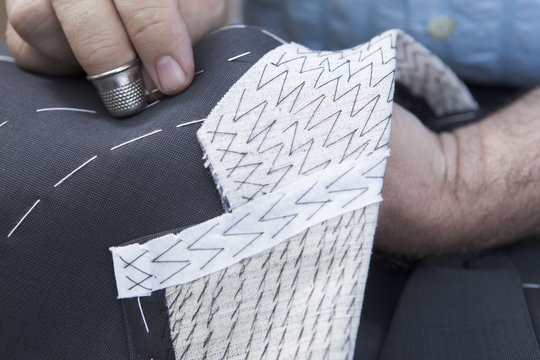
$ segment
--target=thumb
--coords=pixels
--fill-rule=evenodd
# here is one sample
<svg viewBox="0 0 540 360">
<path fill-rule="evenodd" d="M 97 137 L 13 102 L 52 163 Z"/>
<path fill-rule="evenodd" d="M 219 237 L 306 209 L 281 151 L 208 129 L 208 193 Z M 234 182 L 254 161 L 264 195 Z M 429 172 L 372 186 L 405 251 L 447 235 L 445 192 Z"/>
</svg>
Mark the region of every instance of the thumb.
<svg viewBox="0 0 540 360">
<path fill-rule="evenodd" d="M 191 42 L 187 28 L 176 0 L 114 0 L 115 5 L 127 31 L 131 42 L 142 61 L 148 73 L 161 92 L 170 95 L 175 94 L 185 89 L 193 80 L 194 64 Z"/>
</svg>

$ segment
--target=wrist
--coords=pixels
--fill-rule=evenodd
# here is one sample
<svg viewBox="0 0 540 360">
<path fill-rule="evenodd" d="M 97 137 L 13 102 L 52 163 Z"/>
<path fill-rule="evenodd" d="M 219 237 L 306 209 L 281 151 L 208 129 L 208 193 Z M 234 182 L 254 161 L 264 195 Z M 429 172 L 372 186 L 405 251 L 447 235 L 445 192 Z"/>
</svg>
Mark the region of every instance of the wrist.
<svg viewBox="0 0 540 360">
<path fill-rule="evenodd" d="M 450 230 L 457 221 L 455 208 L 457 203 L 453 192 L 454 188 L 453 183 L 455 176 L 455 164 L 456 144 L 452 134 L 437 135 L 423 126 L 414 115 L 396 106 L 393 116 L 392 132 L 389 145 L 391 150 L 391 155 L 388 160 L 383 191 L 384 200 L 381 205 L 375 245 L 380 249 L 392 252 L 415 255 L 425 255 L 443 252 L 450 240 L 448 236 L 454 234 Z"/>
</svg>

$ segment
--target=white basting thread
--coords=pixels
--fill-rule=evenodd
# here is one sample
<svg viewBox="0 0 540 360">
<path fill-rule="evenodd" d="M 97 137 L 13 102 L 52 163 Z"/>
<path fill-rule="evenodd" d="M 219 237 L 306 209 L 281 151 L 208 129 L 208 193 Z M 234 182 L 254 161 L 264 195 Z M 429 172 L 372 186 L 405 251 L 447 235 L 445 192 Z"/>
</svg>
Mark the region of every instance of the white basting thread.
<svg viewBox="0 0 540 360">
<path fill-rule="evenodd" d="M 32 206 L 19 221 L 16 225 L 9 233 L 7 236 L 7 238 L 9 238 L 21 224 L 30 213 L 36 206 L 41 200 L 42 199 L 38 199 Z"/>
<path fill-rule="evenodd" d="M 226 60 L 229 62 L 231 62 L 245 56 L 250 54 L 251 52 L 249 51 L 244 53 L 243 53 L 236 56 L 232 57 Z"/>
<path fill-rule="evenodd" d="M 137 141 L 144 138 L 160 132 L 163 130 L 161 129 L 160 129 L 149 133 L 135 138 L 120 144 L 115 146 L 110 149 L 112 151 L 130 143 Z"/>
<path fill-rule="evenodd" d="M 87 113 L 96 114 L 96 111 L 92 110 L 75 108 L 58 107 L 55 107 L 51 108 L 47 108 L 37 109 L 36 111 L 37 113 L 41 112 L 54 111 L 69 111 Z"/>
<path fill-rule="evenodd" d="M 523 283 L 522 286 L 523 288 L 530 289 L 540 289 L 540 284 L 528 283 Z"/>
<path fill-rule="evenodd" d="M 8 124 L 8 121 L 4 121 L 1 125 L 0 123 L 0 127 L 4 126 L 7 122 Z"/>
<path fill-rule="evenodd" d="M 195 76 L 202 74 L 205 70 L 203 69 L 201 70 L 200 70 L 194 73 L 194 77 Z"/>
<path fill-rule="evenodd" d="M 196 120 L 180 124 L 176 126 L 178 128 L 194 124 L 202 122 L 204 122 L 205 119 L 200 119 L 202 120 Z"/>
<path fill-rule="evenodd" d="M 42 109 L 37 109 L 36 112 L 55 111 L 70 111 L 81 112 L 90 114 L 94 114 L 97 113 L 93 110 L 84 109 L 70 108 L 46 108 Z"/>
<path fill-rule="evenodd" d="M 242 24 L 234 24 L 232 25 L 224 26 L 224 27 L 217 29 L 208 34 L 208 36 L 210 36 L 225 30 L 234 29 L 243 29 L 247 27 L 246 25 Z"/>
<path fill-rule="evenodd" d="M 15 61 L 13 57 L 8 56 L 0 55 L 0 61 L 10 62 L 11 63 L 15 63 Z"/>
<path fill-rule="evenodd" d="M 97 158 L 97 155 L 88 160 L 84 163 L 71 172 L 54 185 L 55 188 L 61 184 L 70 177 L 82 168 Z"/>
<path fill-rule="evenodd" d="M 145 110 L 149 108 L 154 106 L 155 105 L 161 101 L 159 100 L 157 100 L 147 105 L 146 106 L 144 109 Z"/>
<path fill-rule="evenodd" d="M 283 44 L 287 44 L 289 42 L 287 42 L 276 35 L 264 29 L 261 29 L 261 32 L 266 35 L 271 37 L 277 41 Z"/>
<path fill-rule="evenodd" d="M 147 333 L 149 333 L 149 329 L 147 323 L 142 307 L 140 300 L 140 297 L 137 297 L 138 304 L 141 316 L 144 323 L 145 328 Z"/>
</svg>

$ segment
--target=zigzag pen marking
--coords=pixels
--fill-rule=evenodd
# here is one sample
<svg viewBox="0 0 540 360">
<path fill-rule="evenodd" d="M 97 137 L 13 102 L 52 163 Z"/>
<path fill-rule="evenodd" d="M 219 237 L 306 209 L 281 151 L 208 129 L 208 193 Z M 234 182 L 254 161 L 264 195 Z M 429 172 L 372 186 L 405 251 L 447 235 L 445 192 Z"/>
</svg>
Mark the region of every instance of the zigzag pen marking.
<svg viewBox="0 0 540 360">
<path fill-rule="evenodd" d="M 132 267 L 142 273 L 149 276 L 152 276 L 152 274 L 150 274 L 133 265 L 134 261 L 135 262 L 144 255 L 150 251 L 146 250 L 145 250 L 142 254 L 138 256 L 133 260 L 130 262 L 125 260 L 122 256 L 118 255 L 118 257 L 127 265 L 123 268 L 127 268 Z"/>
<path fill-rule="evenodd" d="M 191 264 L 191 261 L 182 259 L 183 260 L 157 260 L 161 257 L 167 253 L 179 244 L 183 242 L 183 241 L 181 238 L 163 252 L 156 257 L 150 262 L 155 263 L 176 263 L 184 265 L 182 266 L 177 270 L 164 279 L 160 281 L 160 284 L 163 284 L 176 275 Z"/>
<path fill-rule="evenodd" d="M 283 219 L 289 218 L 289 219 L 276 233 L 272 235 L 272 239 L 276 236 L 295 219 L 298 215 L 298 213 L 296 213 L 285 215 L 281 215 L 269 218 L 266 218 L 267 216 L 275 207 L 286 195 L 287 194 L 283 194 L 258 220 L 260 222 L 264 222 Z"/>
<path fill-rule="evenodd" d="M 264 234 L 264 232 L 242 233 L 230 233 L 230 232 L 233 228 L 237 227 L 240 222 L 241 222 L 251 214 L 247 213 L 222 233 L 222 236 L 239 236 L 252 235 L 256 236 L 252 239 L 243 247 L 233 255 L 233 259 L 235 257 L 244 250 L 256 240 Z"/>
<path fill-rule="evenodd" d="M 128 262 L 120 256 L 119 256 L 121 260 L 125 262 L 127 264 L 123 267 L 126 268 L 127 268 L 131 266 L 139 270 L 139 271 L 143 271 L 139 269 L 132 265 L 134 263 L 140 258 L 145 255 L 145 254 L 149 252 L 148 250 L 145 250 L 143 253 L 138 256 L 133 260 L 130 262 Z"/>
<path fill-rule="evenodd" d="M 126 278 L 134 284 L 132 287 L 128 288 L 128 291 L 132 290 L 137 287 L 140 287 L 148 291 L 152 291 L 152 288 L 148 288 L 142 285 L 141 284 L 152 277 L 152 275 L 148 275 L 146 278 L 139 282 L 136 281 L 126 275 Z"/>
<path fill-rule="evenodd" d="M 327 200 L 315 201 L 300 201 L 318 184 L 317 180 L 314 184 L 295 201 L 295 205 L 306 205 L 321 204 L 319 208 L 308 217 L 307 218 L 308 221 L 327 204 L 332 201 L 328 199 Z"/>
<path fill-rule="evenodd" d="M 183 270 L 189 266 L 190 266 L 191 262 L 189 261 L 178 261 L 178 263 L 185 263 L 185 265 L 183 266 L 175 272 L 174 272 L 166 278 L 164 280 L 160 281 L 160 285 L 164 284 L 166 282 L 172 278 Z"/>
<path fill-rule="evenodd" d="M 187 248 L 188 250 L 195 251 L 216 251 L 216 253 L 199 269 L 201 270 L 203 269 L 213 260 L 223 251 L 224 251 L 224 247 L 218 248 L 194 248 L 195 244 L 198 242 L 209 233 L 219 225 L 219 223 L 216 223 L 205 232 L 198 238 L 191 243 Z"/>
</svg>

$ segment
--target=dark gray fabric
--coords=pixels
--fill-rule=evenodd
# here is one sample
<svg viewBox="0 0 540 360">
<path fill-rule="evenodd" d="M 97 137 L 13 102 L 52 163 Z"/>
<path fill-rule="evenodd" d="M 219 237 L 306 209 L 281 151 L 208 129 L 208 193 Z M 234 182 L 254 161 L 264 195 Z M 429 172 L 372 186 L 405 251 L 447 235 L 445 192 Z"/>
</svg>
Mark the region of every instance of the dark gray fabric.
<svg viewBox="0 0 540 360">
<path fill-rule="evenodd" d="M 419 264 L 408 280 L 397 306 L 379 358 L 383 360 L 461 359 L 465 360 L 488 359 L 492 360 L 523 359 L 540 359 L 540 351 L 521 284 L 521 277 L 515 266 L 504 251 L 498 250 L 468 261 L 461 258 L 443 262 Z"/>
<path fill-rule="evenodd" d="M 121 299 L 121 300 L 127 334 L 127 338 L 131 360 L 146 359 L 175 360 L 175 354 L 169 326 L 169 311 L 165 295 L 165 290 L 153 292 L 150 296 L 138 298 Z M 144 321 L 141 315 L 141 309 L 143 309 L 144 315 Z"/>
<path fill-rule="evenodd" d="M 540 238 L 524 241 L 508 248 L 507 252 L 510 259 L 518 271 L 520 275 L 522 283 L 527 285 L 523 290 L 527 304 L 529 308 L 529 312 L 538 342 L 540 343 Z"/>
<path fill-rule="evenodd" d="M 355 356 L 354 360 L 373 360 L 377 358 L 383 345 L 386 334 L 391 323 L 394 310 L 404 286 L 413 268 L 413 264 L 395 258 L 386 254 L 375 252 L 371 259 L 364 299 L 361 318 L 356 340 Z"/>
<path fill-rule="evenodd" d="M 132 118 L 117 121 L 107 116 L 92 87 L 83 79 L 56 79 L 25 73 L 10 63 L 0 62 L 0 124 L 7 122 L 0 129 L 0 333 L 0 359 L 125 359 L 136 356 L 133 347 L 129 348 L 116 291 L 108 247 L 155 233 L 200 222 L 222 213 L 220 200 L 210 175 L 202 168 L 202 154 L 195 136 L 198 125 L 176 128 L 177 124 L 204 118 L 233 83 L 260 57 L 279 43 L 256 29 L 231 29 L 211 36 L 200 44 L 195 51 L 197 70 L 205 69 L 186 93 L 166 100 Z M 540 290 L 521 290 L 521 282 L 540 283 L 540 245 L 536 242 L 517 246 L 505 252 L 498 252 L 452 266 L 424 263 L 416 269 L 397 300 L 407 271 L 395 274 L 386 264 L 376 262 L 370 273 L 355 359 L 373 359 L 383 343 L 380 359 L 539 359 L 537 340 L 540 327 Z M 97 110 L 97 114 L 66 112 L 35 112 L 37 108 L 73 107 Z M 55 189 L 54 184 L 94 155 L 98 157 Z M 163 131 L 113 151 L 111 147 L 158 129 Z M 11 237 L 6 236 L 37 199 L 42 199 Z M 226 59 L 247 51 L 252 54 L 230 63 Z"/>
<path fill-rule="evenodd" d="M 135 117 L 117 121 L 107 115 L 91 85 L 83 78 L 51 78 L 28 73 L 7 62 L 0 62 L 0 124 L 7 122 L 0 129 L 0 306 L 2 317 L 0 321 L 0 359 L 128 359 L 128 348 L 120 306 L 117 299 L 109 247 L 153 233 L 201 222 L 222 213 L 221 202 L 211 177 L 203 167 L 202 153 L 195 134 L 199 124 L 176 128 L 177 124 L 204 118 L 229 88 L 258 58 L 281 43 L 253 28 L 227 30 L 211 35 L 197 47 L 195 53 L 197 70 L 204 70 L 189 89 L 179 96 L 166 99 Z M 96 110 L 97 114 L 57 111 L 37 113 L 37 108 L 66 107 Z M 158 129 L 163 131 L 112 151 L 112 147 Z M 96 154 L 95 159 L 56 188 L 56 183 Z M 40 201 L 11 236 L 7 236 L 38 198 Z M 247 51 L 252 52 L 238 61 L 226 62 L 229 58 Z"/>
</svg>

